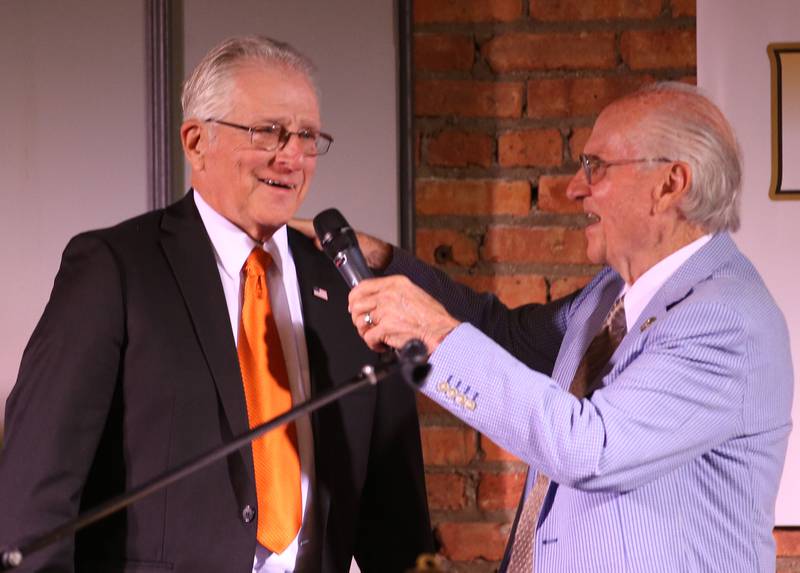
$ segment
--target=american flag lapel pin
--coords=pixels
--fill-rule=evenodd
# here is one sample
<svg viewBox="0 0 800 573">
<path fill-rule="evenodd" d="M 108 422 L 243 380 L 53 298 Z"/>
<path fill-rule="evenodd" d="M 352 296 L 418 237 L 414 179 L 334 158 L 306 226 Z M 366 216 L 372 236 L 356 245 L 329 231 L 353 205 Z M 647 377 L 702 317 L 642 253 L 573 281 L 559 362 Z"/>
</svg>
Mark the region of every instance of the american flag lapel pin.
<svg viewBox="0 0 800 573">
<path fill-rule="evenodd" d="M 313 295 L 316 297 L 321 299 L 325 301 L 328 301 L 328 295 L 327 290 L 324 289 L 319 287 L 314 287 L 313 290 Z"/>
</svg>

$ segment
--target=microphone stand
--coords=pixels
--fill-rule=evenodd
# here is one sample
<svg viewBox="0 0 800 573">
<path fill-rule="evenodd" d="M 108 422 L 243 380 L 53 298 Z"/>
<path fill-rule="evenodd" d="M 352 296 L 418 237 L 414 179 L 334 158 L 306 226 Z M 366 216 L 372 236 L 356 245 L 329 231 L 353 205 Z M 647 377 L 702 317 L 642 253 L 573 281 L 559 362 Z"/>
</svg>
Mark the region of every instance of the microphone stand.
<svg viewBox="0 0 800 573">
<path fill-rule="evenodd" d="M 390 362 L 375 366 L 365 365 L 359 374 L 342 385 L 313 398 L 209 451 L 157 476 L 135 488 L 109 500 L 68 522 L 28 541 L 0 549 L 0 571 L 6 571 L 20 566 L 25 557 L 77 532 L 85 527 L 106 517 L 228 455 L 246 446 L 252 441 L 274 429 L 299 418 L 360 389 L 375 385 L 380 381 L 399 372 L 405 381 L 417 389 L 425 379 L 430 368 L 426 360 L 426 350 L 424 344 L 417 340 L 410 340 Z"/>
</svg>

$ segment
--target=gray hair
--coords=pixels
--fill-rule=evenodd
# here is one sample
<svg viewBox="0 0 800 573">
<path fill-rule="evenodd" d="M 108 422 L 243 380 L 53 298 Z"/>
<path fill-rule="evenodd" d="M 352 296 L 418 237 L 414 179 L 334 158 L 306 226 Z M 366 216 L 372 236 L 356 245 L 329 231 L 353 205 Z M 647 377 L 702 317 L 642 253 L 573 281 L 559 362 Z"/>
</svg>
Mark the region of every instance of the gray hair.
<svg viewBox="0 0 800 573">
<path fill-rule="evenodd" d="M 207 53 L 184 84 L 181 100 L 184 120 L 193 118 L 202 120 L 223 117 L 230 109 L 230 94 L 232 87 L 233 73 L 240 64 L 250 62 L 262 63 L 267 66 L 282 66 L 305 76 L 316 92 L 317 90 L 314 80 L 315 67 L 311 61 L 289 44 L 261 36 L 245 36 L 227 39 Z"/>
<path fill-rule="evenodd" d="M 735 232 L 740 226 L 739 210 L 741 191 L 742 169 L 741 153 L 733 129 L 720 110 L 694 86 L 678 82 L 661 82 L 645 86 L 622 100 L 638 100 L 649 105 L 640 124 L 641 134 L 637 141 L 641 151 L 653 157 L 659 156 L 686 163 L 691 167 L 692 179 L 691 186 L 679 207 L 686 219 L 709 233 L 724 231 Z"/>
</svg>

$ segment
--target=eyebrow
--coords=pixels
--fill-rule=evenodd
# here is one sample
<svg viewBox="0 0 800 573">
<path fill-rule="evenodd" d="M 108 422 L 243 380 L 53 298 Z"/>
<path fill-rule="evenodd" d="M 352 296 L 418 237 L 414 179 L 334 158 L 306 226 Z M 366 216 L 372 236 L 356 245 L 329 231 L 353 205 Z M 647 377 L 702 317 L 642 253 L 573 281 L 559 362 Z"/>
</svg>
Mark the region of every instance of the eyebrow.
<svg viewBox="0 0 800 573">
<path fill-rule="evenodd" d="M 285 117 L 283 118 L 262 118 L 253 121 L 252 126 L 255 127 L 262 127 L 273 124 L 279 124 L 285 127 L 292 122 Z M 299 129 L 307 129 L 315 131 L 320 131 L 320 126 L 310 122 L 299 122 Z"/>
</svg>

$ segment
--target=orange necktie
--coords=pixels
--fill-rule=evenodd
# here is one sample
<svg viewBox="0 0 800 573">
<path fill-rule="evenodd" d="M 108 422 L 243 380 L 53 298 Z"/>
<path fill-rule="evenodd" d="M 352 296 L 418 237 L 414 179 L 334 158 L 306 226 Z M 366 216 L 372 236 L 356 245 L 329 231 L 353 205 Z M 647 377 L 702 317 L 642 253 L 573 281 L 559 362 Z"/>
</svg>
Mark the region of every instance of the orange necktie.
<svg viewBox="0 0 800 573">
<path fill-rule="evenodd" d="M 244 265 L 244 293 L 238 341 L 238 353 L 244 386 L 249 425 L 252 428 L 291 409 L 292 397 L 278 330 L 271 309 L 265 269 L 272 263 L 271 256 L 258 246 L 253 249 Z M 289 424 L 271 431 L 252 443 L 258 508 L 257 513 L 257 540 L 273 553 L 282 553 L 297 535 L 302 519 L 300 476 L 300 464 L 295 424 Z"/>
</svg>

